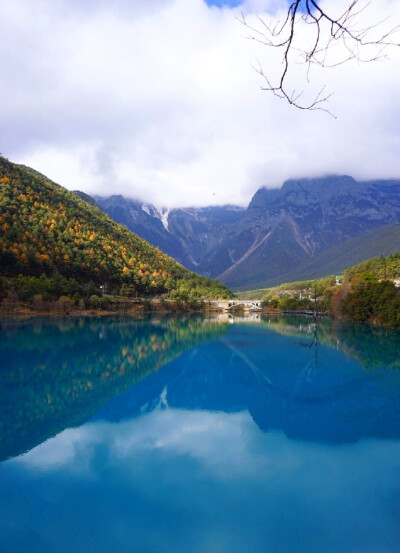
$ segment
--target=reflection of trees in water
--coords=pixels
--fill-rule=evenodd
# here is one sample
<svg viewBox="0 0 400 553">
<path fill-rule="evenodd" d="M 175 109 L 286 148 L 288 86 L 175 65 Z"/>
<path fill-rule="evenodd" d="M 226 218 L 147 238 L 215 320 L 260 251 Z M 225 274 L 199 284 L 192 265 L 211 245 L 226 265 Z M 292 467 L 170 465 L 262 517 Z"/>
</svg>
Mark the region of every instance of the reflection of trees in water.
<svg viewBox="0 0 400 553">
<path fill-rule="evenodd" d="M 0 335 L 0 364 L 3 368 L 0 374 L 0 458 L 4 458 L 27 450 L 68 426 L 80 424 L 96 412 L 100 406 L 175 358 L 188 348 L 217 337 L 227 329 L 226 324 L 208 322 L 199 317 L 142 320 L 135 320 L 73 319 L 56 321 L 36 320 L 32 323 L 3 323 Z"/>
<path fill-rule="evenodd" d="M 321 319 L 318 323 L 316 331 L 318 336 L 314 336 L 315 332 L 311 318 L 308 322 L 306 317 L 288 316 L 277 316 L 275 317 L 262 317 L 265 325 L 283 335 L 292 336 L 297 336 L 303 341 L 306 336 L 309 343 L 314 349 L 315 360 L 318 360 L 318 344 L 322 344 L 341 351 L 357 360 L 365 369 L 372 369 L 380 367 L 388 367 L 400 369 L 400 330 L 377 327 L 366 324 L 345 323 L 340 321 L 328 319 Z"/>
</svg>

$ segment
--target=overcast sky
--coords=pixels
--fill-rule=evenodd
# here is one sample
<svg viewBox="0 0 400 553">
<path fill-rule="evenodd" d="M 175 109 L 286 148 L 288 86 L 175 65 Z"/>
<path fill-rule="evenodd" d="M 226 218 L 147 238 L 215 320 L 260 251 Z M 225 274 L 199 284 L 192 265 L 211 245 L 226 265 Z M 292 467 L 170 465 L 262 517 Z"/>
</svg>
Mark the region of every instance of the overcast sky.
<svg viewBox="0 0 400 553">
<path fill-rule="evenodd" d="M 326 82 L 327 90 L 335 92 L 328 107 L 338 119 L 321 112 L 304 112 L 296 110 L 260 88 L 263 83 L 252 67 L 258 59 L 271 74 L 279 67 L 276 52 L 244 39 L 244 27 L 236 20 L 242 9 L 253 22 L 257 13 L 267 20 L 282 13 L 285 0 L 229 0 L 132 0 L 0 0 L 0 152 L 11 160 L 29 165 L 66 187 L 104 195 L 118 193 L 148 201 L 160 206 L 205 205 L 227 203 L 247 204 L 259 186 L 278 187 L 287 178 L 345 172 L 359 178 L 400 177 L 400 48 L 391 50 L 389 60 L 371 64 L 352 63 L 327 71 L 310 73 L 310 95 Z M 363 17 L 374 23 L 378 17 L 389 17 L 388 26 L 400 23 L 400 2 L 396 0 L 375 0 Z M 298 89 L 304 86 L 304 69 L 296 64 L 293 83 Z M 335 13 L 346 0 L 324 0 L 325 9 Z"/>
</svg>

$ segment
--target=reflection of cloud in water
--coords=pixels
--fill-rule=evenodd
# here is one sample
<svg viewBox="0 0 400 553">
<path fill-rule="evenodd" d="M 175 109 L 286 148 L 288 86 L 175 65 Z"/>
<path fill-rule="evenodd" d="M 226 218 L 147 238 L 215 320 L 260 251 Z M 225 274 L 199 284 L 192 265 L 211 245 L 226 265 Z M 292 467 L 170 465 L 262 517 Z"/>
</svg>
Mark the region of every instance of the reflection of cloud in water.
<svg viewBox="0 0 400 553">
<path fill-rule="evenodd" d="M 232 414 L 168 409 L 155 411 L 139 418 L 118 423 L 98 422 L 65 431 L 19 458 L 3 463 L 0 482 L 6 477 L 5 494 L 11 501 L 0 500 L 0 519 L 4 510 L 10 509 L 18 521 L 21 498 L 9 494 L 16 481 L 23 490 L 25 509 L 30 510 L 21 533 L 29 531 L 36 534 L 38 551 L 98 551 L 141 551 L 145 553 L 175 551 L 202 553 L 207 551 L 259 553 L 267 551 L 292 552 L 394 552 L 400 544 L 395 513 L 399 506 L 399 486 L 393 486 L 400 469 L 400 442 L 363 440 L 351 445 L 331 445 L 289 440 L 282 432 L 261 432 L 246 412 Z M 45 524 L 39 512 L 48 512 Z M 72 523 L 76 533 L 71 535 L 68 530 Z M 381 548 L 383 538 L 388 547 Z"/>
<path fill-rule="evenodd" d="M 247 439 L 257 435 L 258 431 L 248 413 L 244 412 L 232 414 L 170 409 L 155 411 L 140 418 L 122 422 L 118 424 L 102 422 L 88 424 L 78 428 L 68 429 L 15 460 L 35 469 L 47 470 L 63 468 L 85 472 L 88 468 L 88 462 L 82 462 L 82 451 L 88 457 L 95 453 L 96 447 L 106 445 L 111 458 L 118 462 L 144 452 L 161 450 L 166 454 L 187 455 L 217 469 L 228 462 L 231 470 L 247 472 L 257 464 L 257 459 L 247 449 L 248 444 Z"/>
</svg>

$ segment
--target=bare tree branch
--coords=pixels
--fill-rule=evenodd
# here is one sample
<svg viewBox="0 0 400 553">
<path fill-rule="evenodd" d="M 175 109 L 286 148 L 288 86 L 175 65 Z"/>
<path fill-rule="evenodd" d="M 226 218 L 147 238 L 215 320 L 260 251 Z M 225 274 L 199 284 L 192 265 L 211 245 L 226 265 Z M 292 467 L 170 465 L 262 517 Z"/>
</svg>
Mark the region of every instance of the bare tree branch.
<svg viewBox="0 0 400 553">
<path fill-rule="evenodd" d="M 255 69 L 265 82 L 261 89 L 271 92 L 279 98 L 302 110 L 321 110 L 333 115 L 324 105 L 334 93 L 325 91 L 325 86 L 309 101 L 302 101 L 304 91 L 290 90 L 288 83 L 290 71 L 296 54 L 307 65 L 306 74 L 307 83 L 309 83 L 310 68 L 314 65 L 325 68 L 338 66 L 353 60 L 364 63 L 385 59 L 385 51 L 388 47 L 400 45 L 395 39 L 400 29 L 400 24 L 383 32 L 378 32 L 385 20 L 379 21 L 372 25 L 358 28 L 357 23 L 370 2 L 361 5 L 360 0 L 351 0 L 344 12 L 335 18 L 322 9 L 319 0 L 292 0 L 282 21 L 268 22 L 257 15 L 256 24 L 251 24 L 242 12 L 239 20 L 246 29 L 246 38 L 267 47 L 281 51 L 282 69 L 277 78 L 273 79 L 264 69 L 260 61 Z M 296 41 L 298 35 L 297 30 L 304 24 L 311 26 L 312 34 L 310 44 L 300 47 Z"/>
</svg>

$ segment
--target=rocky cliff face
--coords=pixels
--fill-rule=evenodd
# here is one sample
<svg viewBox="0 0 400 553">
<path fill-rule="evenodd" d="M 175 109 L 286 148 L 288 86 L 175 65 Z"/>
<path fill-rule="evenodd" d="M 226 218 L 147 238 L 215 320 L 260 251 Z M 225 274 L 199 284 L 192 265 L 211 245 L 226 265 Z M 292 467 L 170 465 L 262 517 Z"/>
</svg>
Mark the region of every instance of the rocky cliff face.
<svg viewBox="0 0 400 553">
<path fill-rule="evenodd" d="M 237 223 L 245 212 L 245 208 L 227 205 L 225 206 L 213 206 L 201 208 L 196 208 L 174 209 L 170 211 L 168 219 L 168 227 L 170 232 L 179 239 L 189 258 L 189 261 L 196 270 L 203 274 L 207 273 L 206 265 L 208 259 L 212 258 L 221 241 L 221 237 L 228 233 Z M 210 275 L 216 276 L 216 272 L 211 270 L 207 270 Z"/>
<path fill-rule="evenodd" d="M 162 249 L 192 270 L 221 280 L 232 288 L 255 287 L 278 277 L 318 254 L 332 247 L 381 227 L 400 222 L 400 180 L 382 180 L 358 182 L 349 176 L 331 176 L 321 178 L 289 180 L 284 183 L 281 189 L 258 189 L 247 209 L 233 206 L 175 209 L 168 212 L 163 212 L 150 205 L 116 196 L 109 198 L 96 198 L 103 209 L 113 218 Z"/>
</svg>

